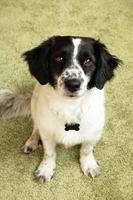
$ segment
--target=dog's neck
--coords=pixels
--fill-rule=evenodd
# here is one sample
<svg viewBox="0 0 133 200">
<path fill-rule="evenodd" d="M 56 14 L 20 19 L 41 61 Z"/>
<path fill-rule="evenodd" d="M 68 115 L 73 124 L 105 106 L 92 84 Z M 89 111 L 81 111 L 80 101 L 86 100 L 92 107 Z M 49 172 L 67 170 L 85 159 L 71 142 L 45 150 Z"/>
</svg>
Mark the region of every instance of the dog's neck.
<svg viewBox="0 0 133 200">
<path fill-rule="evenodd" d="M 42 87 L 44 91 L 45 97 L 46 97 L 50 108 L 53 112 L 58 117 L 66 123 L 70 124 L 73 123 L 79 123 L 81 116 L 80 116 L 82 112 L 82 102 L 84 98 L 84 96 L 80 97 L 69 97 L 61 96 L 58 91 L 48 84 L 44 86 L 42 86 Z"/>
</svg>

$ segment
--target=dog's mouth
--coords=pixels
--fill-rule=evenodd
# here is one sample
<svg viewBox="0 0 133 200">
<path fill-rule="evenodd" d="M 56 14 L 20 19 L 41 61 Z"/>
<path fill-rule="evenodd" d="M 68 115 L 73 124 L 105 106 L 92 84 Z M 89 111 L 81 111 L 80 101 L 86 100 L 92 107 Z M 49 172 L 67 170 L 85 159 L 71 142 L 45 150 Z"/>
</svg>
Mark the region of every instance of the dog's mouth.
<svg viewBox="0 0 133 200">
<path fill-rule="evenodd" d="M 63 95 L 63 96 L 72 97 L 79 97 L 79 95 L 74 93 L 65 92 Z"/>
<path fill-rule="evenodd" d="M 83 96 L 85 91 L 81 90 L 79 90 L 75 92 L 71 92 L 65 89 L 63 89 L 62 94 L 64 96 L 74 98 L 75 97 L 79 97 Z"/>
</svg>

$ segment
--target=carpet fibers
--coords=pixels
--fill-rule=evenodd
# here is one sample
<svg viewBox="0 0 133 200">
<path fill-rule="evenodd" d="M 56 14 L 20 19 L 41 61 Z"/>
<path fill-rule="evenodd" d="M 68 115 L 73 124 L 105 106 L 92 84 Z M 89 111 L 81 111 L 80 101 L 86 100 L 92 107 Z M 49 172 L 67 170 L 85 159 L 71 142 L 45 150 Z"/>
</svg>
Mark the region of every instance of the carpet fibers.
<svg viewBox="0 0 133 200">
<path fill-rule="evenodd" d="M 0 199 L 3 200 L 94 200 L 130 200 L 133 198 L 132 194 L 133 190 L 133 165 L 131 156 L 133 152 L 132 134 L 133 128 L 133 115 L 132 111 L 133 105 L 133 87 L 131 78 L 133 78 L 133 5 L 133 1 L 129 0 L 96 0 L 92 1 L 86 0 L 18 0 L 0 0 L 0 88 L 18 89 L 24 93 L 31 91 L 35 82 L 29 73 L 26 65 L 21 58 L 21 54 L 25 51 L 37 45 L 45 39 L 53 35 L 71 35 L 90 36 L 100 40 L 105 43 L 111 52 L 123 60 L 124 64 L 116 71 L 114 80 L 109 84 L 106 85 L 106 123 L 101 141 L 97 145 L 95 155 L 102 167 L 102 175 L 93 180 L 89 177 L 85 177 L 82 173 L 79 166 L 79 146 L 67 149 L 60 145 L 57 148 L 57 168 L 55 178 L 49 183 L 41 184 L 34 180 L 32 173 L 39 163 L 43 155 L 42 147 L 32 154 L 27 156 L 22 153 L 21 148 L 30 134 L 32 129 L 32 121 L 28 118 L 22 118 L 6 120 L 0 120 Z"/>
</svg>

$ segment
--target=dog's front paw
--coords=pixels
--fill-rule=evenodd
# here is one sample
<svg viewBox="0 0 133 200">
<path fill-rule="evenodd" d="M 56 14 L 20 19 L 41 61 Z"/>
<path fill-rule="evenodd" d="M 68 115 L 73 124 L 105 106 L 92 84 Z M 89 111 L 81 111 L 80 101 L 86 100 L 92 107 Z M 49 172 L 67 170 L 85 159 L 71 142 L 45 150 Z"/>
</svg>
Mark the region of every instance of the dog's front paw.
<svg viewBox="0 0 133 200">
<path fill-rule="evenodd" d="M 82 169 L 83 173 L 87 176 L 91 176 L 92 178 L 96 178 L 95 177 L 100 175 L 101 173 L 101 167 L 96 163 L 97 164 L 90 166 L 92 165 L 85 166 L 87 167 L 82 167 Z"/>
<path fill-rule="evenodd" d="M 93 154 L 92 149 L 91 152 L 83 151 L 83 149 L 80 150 L 82 150 L 81 153 L 80 161 L 82 172 L 83 170 L 84 175 L 89 176 L 89 175 L 93 178 L 94 178 L 99 175 L 100 175 L 101 171 L 101 167 L 100 167 L 95 159 L 94 155 Z"/>
<path fill-rule="evenodd" d="M 50 182 L 54 175 L 55 171 L 55 169 L 51 167 L 46 164 L 40 164 L 40 165 L 36 171 L 34 173 L 35 178 L 38 180 L 43 183 L 44 182 Z"/>
<path fill-rule="evenodd" d="M 101 167 L 98 165 L 96 165 L 92 167 L 87 169 L 86 172 L 86 174 L 92 176 L 90 177 L 94 178 L 100 175 L 101 173 Z"/>
</svg>

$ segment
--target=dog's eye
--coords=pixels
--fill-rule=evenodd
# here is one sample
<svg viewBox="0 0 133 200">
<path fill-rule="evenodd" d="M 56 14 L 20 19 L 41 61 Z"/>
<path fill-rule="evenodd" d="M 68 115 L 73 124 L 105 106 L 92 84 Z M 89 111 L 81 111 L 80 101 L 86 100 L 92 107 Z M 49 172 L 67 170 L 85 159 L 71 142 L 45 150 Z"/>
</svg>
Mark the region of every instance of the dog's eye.
<svg viewBox="0 0 133 200">
<path fill-rule="evenodd" d="M 63 57 L 58 56 L 58 57 L 55 58 L 55 61 L 59 63 L 62 63 L 63 61 Z"/>
<path fill-rule="evenodd" d="M 91 63 L 91 60 L 88 58 L 84 60 L 83 64 L 85 65 Z"/>
</svg>

